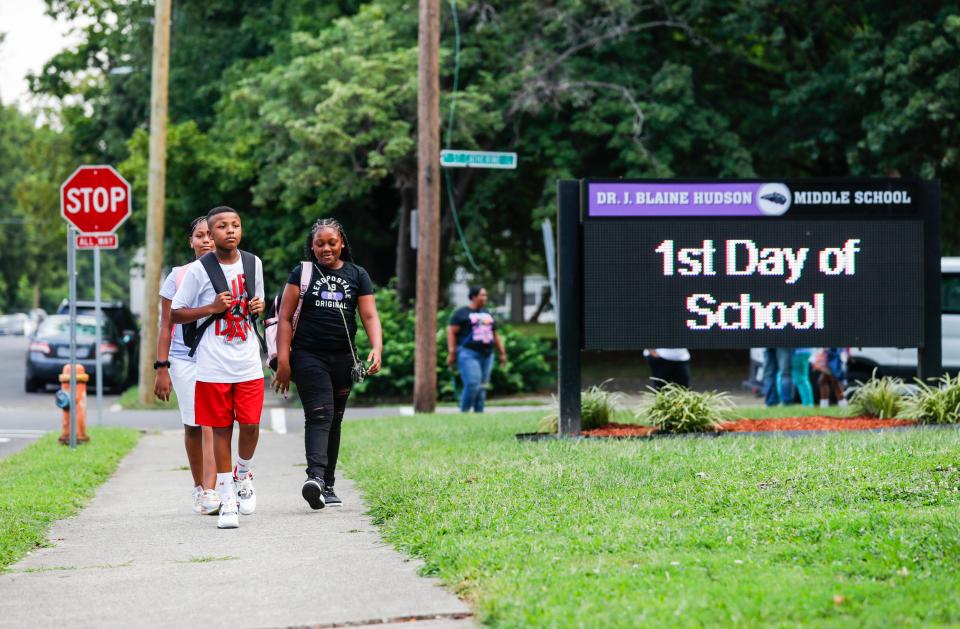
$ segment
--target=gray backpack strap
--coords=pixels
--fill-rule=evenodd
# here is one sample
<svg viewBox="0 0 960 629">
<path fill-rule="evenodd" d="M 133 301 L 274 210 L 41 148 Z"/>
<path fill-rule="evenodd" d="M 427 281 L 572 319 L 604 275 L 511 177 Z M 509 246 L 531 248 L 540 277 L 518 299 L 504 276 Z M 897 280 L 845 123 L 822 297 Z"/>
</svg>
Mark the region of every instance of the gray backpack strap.
<svg viewBox="0 0 960 629">
<path fill-rule="evenodd" d="M 210 280 L 215 292 L 219 294 L 229 290 L 226 278 L 214 252 L 209 252 L 201 257 L 200 261 Z M 194 356 L 207 328 L 216 320 L 225 317 L 225 312 L 209 317 L 201 324 L 196 325 L 195 329 L 191 331 L 192 335 L 192 342 L 189 344 L 190 348 L 189 357 Z M 185 328 L 185 342 L 187 339 L 187 332 Z"/>
</svg>

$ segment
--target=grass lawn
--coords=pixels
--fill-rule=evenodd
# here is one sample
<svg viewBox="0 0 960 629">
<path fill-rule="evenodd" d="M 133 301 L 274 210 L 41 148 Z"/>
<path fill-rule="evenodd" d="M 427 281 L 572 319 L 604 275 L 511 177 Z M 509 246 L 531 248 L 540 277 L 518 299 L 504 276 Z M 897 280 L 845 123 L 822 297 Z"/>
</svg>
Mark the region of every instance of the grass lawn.
<svg viewBox="0 0 960 629">
<path fill-rule="evenodd" d="M 960 431 L 924 429 L 878 433 L 840 433 L 802 437 L 737 437 L 612 441 L 516 442 L 514 433 L 535 431 L 540 412 L 475 416 L 422 416 L 353 422 L 345 426 L 342 459 L 346 474 L 358 481 L 386 538 L 404 552 L 426 559 L 426 573 L 438 576 L 474 604 L 480 621 L 497 626 L 537 626 L 884 625 L 960 624 Z"/>
<path fill-rule="evenodd" d="M 74 515 L 93 496 L 94 490 L 112 474 L 119 462 L 137 442 L 140 432 L 127 428 L 90 428 L 90 443 L 78 445 L 75 452 L 57 442 L 57 434 L 50 433 L 16 454 L 0 461 L 0 572 L 32 549 L 46 545 L 46 532 L 54 521 Z"/>
</svg>

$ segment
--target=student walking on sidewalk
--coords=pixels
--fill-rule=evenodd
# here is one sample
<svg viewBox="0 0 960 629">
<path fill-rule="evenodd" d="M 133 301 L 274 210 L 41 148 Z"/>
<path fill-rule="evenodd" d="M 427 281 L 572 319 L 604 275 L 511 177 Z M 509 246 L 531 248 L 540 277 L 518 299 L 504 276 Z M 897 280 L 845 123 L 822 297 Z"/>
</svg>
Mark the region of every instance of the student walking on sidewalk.
<svg viewBox="0 0 960 629">
<path fill-rule="evenodd" d="M 465 413 L 473 410 L 478 413 L 483 412 L 494 360 L 492 349 L 496 348 L 499 354 L 501 366 L 505 366 L 507 361 L 505 347 L 497 331 L 495 318 L 485 307 L 487 300 L 487 291 L 482 287 L 472 287 L 467 294 L 471 305 L 462 307 L 452 314 L 447 328 L 448 362 L 450 366 L 456 365 L 460 373 L 463 387 L 460 403 L 460 411 Z"/>
<path fill-rule="evenodd" d="M 194 484 L 193 509 L 195 513 L 207 515 L 219 513 L 220 499 L 214 490 L 216 470 L 214 463 L 212 428 L 196 425 L 194 408 L 194 394 L 196 378 L 196 358 L 192 356 L 183 339 L 183 325 L 171 325 L 170 316 L 172 300 L 189 267 L 185 265 L 173 268 L 165 280 L 160 290 L 161 310 L 157 352 L 154 367 L 157 373 L 154 393 L 159 400 L 169 401 L 171 390 L 176 392 L 178 404 L 184 429 L 184 443 Z M 188 234 L 188 241 L 197 259 L 214 249 L 205 215 L 192 221 Z"/>
<path fill-rule="evenodd" d="M 334 490 L 335 472 L 339 451 L 342 420 L 353 382 L 362 380 L 365 374 L 376 374 L 381 368 L 382 332 L 371 281 L 365 269 L 353 263 L 346 234 L 338 221 L 329 218 L 316 221 L 308 234 L 305 249 L 306 261 L 292 269 L 280 301 L 277 337 L 277 367 L 273 385 L 277 392 L 286 393 L 291 379 L 295 382 L 305 414 L 306 479 L 300 492 L 312 509 L 342 505 Z M 371 346 L 366 365 L 359 361 L 355 343 L 356 315 L 358 311 Z"/>
<path fill-rule="evenodd" d="M 256 498 L 252 482 L 252 461 L 258 441 L 264 389 L 259 339 L 254 320 L 264 309 L 262 264 L 259 258 L 238 249 L 242 235 L 241 217 L 233 208 L 221 206 L 210 210 L 207 218 L 216 250 L 190 265 L 172 301 L 171 321 L 182 324 L 197 322 L 196 329 L 186 336 L 197 356 L 197 380 L 195 390 L 195 414 L 198 425 L 212 427 L 217 475 L 216 489 L 221 501 L 218 528 L 238 528 L 239 514 L 250 515 L 256 510 Z M 232 452 L 233 423 L 239 423 L 238 464 L 233 467 Z"/>
</svg>

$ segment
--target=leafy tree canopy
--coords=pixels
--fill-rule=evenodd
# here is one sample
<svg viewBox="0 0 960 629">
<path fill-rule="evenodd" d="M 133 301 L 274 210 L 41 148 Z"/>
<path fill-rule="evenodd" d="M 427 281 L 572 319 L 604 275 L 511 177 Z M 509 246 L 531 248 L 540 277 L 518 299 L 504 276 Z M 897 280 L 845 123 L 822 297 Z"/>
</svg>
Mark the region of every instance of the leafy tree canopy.
<svg viewBox="0 0 960 629">
<path fill-rule="evenodd" d="M 452 197 L 482 282 L 542 268 L 539 221 L 554 214 L 557 177 L 664 177 L 919 176 L 940 178 L 944 191 L 944 249 L 960 252 L 957 114 L 960 107 L 960 4 L 858 0 L 853 2 L 634 0 L 455 0 L 444 4 L 442 41 L 443 137 L 452 147 L 519 152 L 519 168 L 512 172 L 456 171 L 444 183 L 443 272 L 471 264 L 456 232 L 449 201 Z M 383 285 L 401 266 L 394 263 L 405 250 L 404 228 L 416 196 L 415 160 L 417 37 L 417 2 L 410 0 L 312 2 L 304 0 L 175 1 L 170 82 L 171 127 L 168 148 L 168 260 L 181 259 L 186 250 L 182 232 L 189 219 L 215 203 L 234 204 L 249 214 L 247 242 L 271 263 L 272 282 L 280 282 L 299 255 L 306 227 L 319 215 L 336 215 L 345 222 L 361 261 Z M 62 136 L 77 158 L 120 163 L 136 187 L 137 213 L 123 241 L 141 241 L 144 221 L 152 2 L 145 0 L 46 0 L 51 15 L 84 18 L 81 44 L 54 57 L 33 80 L 33 90 L 63 99 Z M 459 73 L 455 75 L 457 26 L 462 39 Z M 449 117 L 456 80 L 455 116 Z"/>
</svg>

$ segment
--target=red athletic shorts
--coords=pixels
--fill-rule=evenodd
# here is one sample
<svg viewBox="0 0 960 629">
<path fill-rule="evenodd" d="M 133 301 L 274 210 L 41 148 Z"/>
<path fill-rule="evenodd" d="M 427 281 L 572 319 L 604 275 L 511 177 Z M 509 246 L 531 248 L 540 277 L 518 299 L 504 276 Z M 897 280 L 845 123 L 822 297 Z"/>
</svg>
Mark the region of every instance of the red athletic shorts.
<svg viewBox="0 0 960 629">
<path fill-rule="evenodd" d="M 195 420 L 197 425 L 215 427 L 228 427 L 236 421 L 242 424 L 259 424 L 264 400 L 264 381 L 262 377 L 254 380 L 236 383 L 212 383 L 197 381 L 195 391 Z"/>
</svg>

